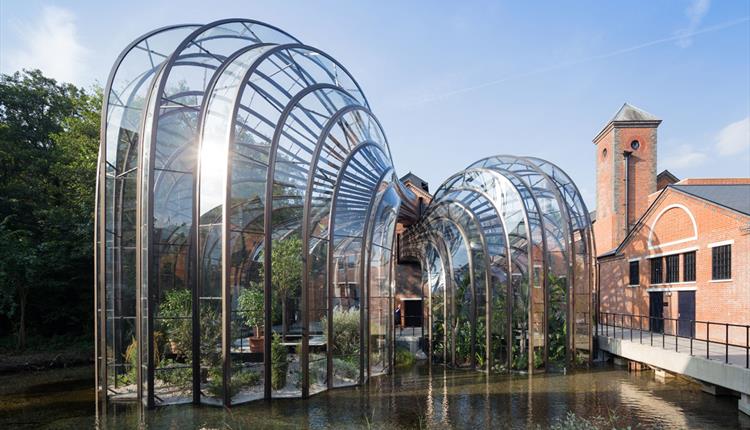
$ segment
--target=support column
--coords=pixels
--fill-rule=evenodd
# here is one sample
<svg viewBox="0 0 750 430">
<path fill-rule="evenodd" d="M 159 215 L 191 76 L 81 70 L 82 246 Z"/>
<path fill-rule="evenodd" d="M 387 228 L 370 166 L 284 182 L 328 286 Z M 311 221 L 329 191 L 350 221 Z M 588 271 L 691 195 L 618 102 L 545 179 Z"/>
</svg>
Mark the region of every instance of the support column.
<svg viewBox="0 0 750 430">
<path fill-rule="evenodd" d="M 750 394 L 742 393 L 741 392 L 741 397 L 738 401 L 738 410 L 749 416 L 750 416 Z"/>
</svg>

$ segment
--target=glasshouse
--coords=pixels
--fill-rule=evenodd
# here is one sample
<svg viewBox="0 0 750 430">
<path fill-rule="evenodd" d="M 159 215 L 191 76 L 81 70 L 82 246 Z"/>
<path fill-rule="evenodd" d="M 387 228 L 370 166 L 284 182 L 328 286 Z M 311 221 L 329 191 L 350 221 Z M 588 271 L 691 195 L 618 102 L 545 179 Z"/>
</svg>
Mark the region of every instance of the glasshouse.
<svg viewBox="0 0 750 430">
<path fill-rule="evenodd" d="M 552 370 L 588 360 L 591 344 L 594 245 L 588 212 L 572 180 L 556 166 L 540 159 L 505 156 L 487 157 L 448 179 L 426 205 L 396 174 L 385 134 L 356 81 L 338 61 L 275 27 L 252 20 L 230 19 L 203 25 L 176 25 L 149 32 L 127 46 L 114 64 L 105 88 L 97 185 L 96 234 L 96 372 L 98 401 L 139 400 L 147 407 L 188 402 L 229 406 L 258 399 L 306 397 L 331 388 L 360 384 L 393 370 L 396 340 L 393 313 L 399 262 L 415 261 L 421 267 L 425 330 L 422 343 L 434 363 L 498 372 Z"/>
<path fill-rule="evenodd" d="M 479 161 L 451 177 L 439 187 L 427 209 L 415 225 L 406 230 L 399 239 L 400 258 L 418 260 L 423 272 L 423 295 L 429 305 L 425 315 L 426 335 L 432 361 L 458 367 L 471 367 L 495 372 L 561 370 L 572 364 L 589 362 L 592 344 L 592 305 L 594 246 L 589 213 L 575 185 L 565 173 L 552 163 L 533 157 L 493 156 Z"/>
</svg>

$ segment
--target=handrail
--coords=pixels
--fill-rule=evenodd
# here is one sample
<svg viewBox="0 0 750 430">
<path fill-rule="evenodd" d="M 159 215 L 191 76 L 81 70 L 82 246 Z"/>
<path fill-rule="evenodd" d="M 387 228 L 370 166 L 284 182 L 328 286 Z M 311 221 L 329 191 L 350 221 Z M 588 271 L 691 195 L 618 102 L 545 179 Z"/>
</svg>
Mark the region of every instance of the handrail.
<svg viewBox="0 0 750 430">
<path fill-rule="evenodd" d="M 653 347 L 654 333 L 661 334 L 662 348 L 666 348 L 666 339 L 668 335 L 675 338 L 674 345 L 675 351 L 679 353 L 679 338 L 690 339 L 689 349 L 690 355 L 694 357 L 693 348 L 694 341 L 699 341 L 706 344 L 706 359 L 711 359 L 710 348 L 712 343 L 724 346 L 724 362 L 729 364 L 729 346 L 745 349 L 745 368 L 750 368 L 750 325 L 676 318 L 658 317 L 647 315 L 619 313 L 599 312 L 600 320 L 596 327 L 597 335 L 601 335 L 599 325 L 603 326 L 605 336 L 610 337 L 609 328 L 613 326 L 612 337 L 617 338 L 617 328 L 620 328 L 620 338 L 625 339 L 625 330 L 628 329 L 630 341 L 634 341 L 633 336 L 633 331 L 638 329 L 638 341 L 643 345 L 644 326 L 643 322 L 645 318 L 648 322 L 646 329 L 649 334 L 649 344 Z M 739 328 L 744 329 L 745 339 L 744 345 L 730 342 L 730 328 Z M 723 327 L 724 340 L 712 340 L 710 336 L 712 325 Z M 705 338 L 697 337 L 696 326 L 705 325 Z M 680 335 L 680 329 L 684 324 L 688 324 L 690 335 Z M 666 323 L 672 323 L 672 333 L 665 333 Z M 635 319 L 639 320 L 636 327 Z"/>
</svg>

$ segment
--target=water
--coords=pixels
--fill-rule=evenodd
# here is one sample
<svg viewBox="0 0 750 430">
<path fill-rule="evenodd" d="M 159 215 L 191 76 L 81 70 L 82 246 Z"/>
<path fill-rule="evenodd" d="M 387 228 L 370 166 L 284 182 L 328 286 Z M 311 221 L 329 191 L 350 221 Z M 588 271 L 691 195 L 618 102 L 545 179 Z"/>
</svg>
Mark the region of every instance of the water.
<svg viewBox="0 0 750 430">
<path fill-rule="evenodd" d="M 141 413 L 134 404 L 121 404 L 111 408 L 107 417 L 99 421 L 99 427 L 108 429 L 137 428 L 142 421 L 142 427 L 150 429 L 216 428 L 425 428 L 545 428 L 563 418 L 570 410 L 580 417 L 619 427 L 664 428 L 750 428 L 750 419 L 738 413 L 736 398 L 716 397 L 701 392 L 696 385 L 680 378 L 658 383 L 652 372 L 633 373 L 606 364 L 588 371 L 565 375 L 551 374 L 531 377 L 500 375 L 487 376 L 478 372 L 445 370 L 438 367 L 421 366 L 376 379 L 367 386 L 332 390 L 304 400 L 279 400 L 235 406 L 230 410 L 216 407 L 183 405 L 165 407 Z M 79 429 L 97 427 L 93 400 L 92 369 L 86 367 L 5 376 L 0 377 L 0 428 L 62 428 Z"/>
</svg>

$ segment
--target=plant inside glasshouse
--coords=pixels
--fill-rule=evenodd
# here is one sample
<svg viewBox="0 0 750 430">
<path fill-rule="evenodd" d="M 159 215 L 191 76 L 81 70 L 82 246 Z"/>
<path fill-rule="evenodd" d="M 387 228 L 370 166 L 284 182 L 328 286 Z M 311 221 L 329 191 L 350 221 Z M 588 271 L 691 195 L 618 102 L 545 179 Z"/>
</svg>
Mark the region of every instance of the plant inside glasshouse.
<svg viewBox="0 0 750 430">
<path fill-rule="evenodd" d="M 337 307 L 333 309 L 333 335 L 331 339 L 332 355 L 346 359 L 358 356 L 360 348 L 360 311 L 358 308 L 344 309 Z M 328 336 L 328 324 L 327 317 L 324 316 L 321 320 L 324 336 L 327 340 Z"/>
<path fill-rule="evenodd" d="M 395 353 L 395 365 L 399 367 L 410 367 L 416 363 L 416 359 L 415 355 L 409 349 L 402 347 L 397 347 Z"/>
<path fill-rule="evenodd" d="M 281 303 L 282 337 L 285 340 L 288 333 L 289 315 L 288 309 L 290 300 L 299 292 L 302 279 L 302 240 L 297 236 L 292 236 L 281 240 L 273 241 L 271 250 L 272 260 L 272 283 L 274 291 Z"/>
<path fill-rule="evenodd" d="M 281 336 L 277 333 L 273 333 L 271 348 L 271 385 L 274 390 L 280 390 L 286 386 L 287 376 L 287 372 L 289 364 L 287 356 L 287 348 L 282 342 Z"/>
<path fill-rule="evenodd" d="M 259 384 L 260 380 L 260 373 L 252 370 L 244 369 L 233 369 L 230 380 L 229 389 L 230 398 L 234 396 L 244 388 Z M 208 377 L 207 392 L 213 396 L 218 397 L 223 395 L 223 386 L 222 369 L 219 367 L 212 367 L 208 373 Z"/>
<path fill-rule="evenodd" d="M 254 329 L 254 335 L 250 339 L 250 348 L 252 352 L 263 352 L 264 348 L 264 336 L 260 328 L 264 325 L 264 297 L 263 286 L 262 282 L 251 282 L 249 287 L 242 290 L 238 297 L 238 313 L 246 325 Z"/>
<path fill-rule="evenodd" d="M 548 296 L 549 306 L 548 329 L 548 358 L 551 363 L 564 363 L 566 355 L 566 344 L 567 330 L 566 317 L 567 313 L 566 290 L 566 279 L 550 273 L 548 276 Z"/>
</svg>

